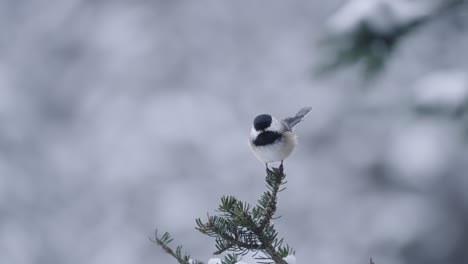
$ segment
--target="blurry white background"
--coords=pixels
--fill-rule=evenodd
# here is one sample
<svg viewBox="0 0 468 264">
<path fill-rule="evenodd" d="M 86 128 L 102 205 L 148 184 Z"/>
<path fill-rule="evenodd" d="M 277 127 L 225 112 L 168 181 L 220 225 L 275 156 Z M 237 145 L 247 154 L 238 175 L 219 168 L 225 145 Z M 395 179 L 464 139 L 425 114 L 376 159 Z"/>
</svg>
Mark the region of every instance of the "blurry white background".
<svg viewBox="0 0 468 264">
<path fill-rule="evenodd" d="M 252 120 L 257 114 L 268 113 L 278 117 L 287 117 L 303 106 L 313 106 L 306 120 L 296 128 L 301 144 L 285 164 L 288 182 L 287 189 L 279 196 L 279 213 L 283 217 L 275 221 L 279 232 L 296 251 L 298 263 L 345 264 L 367 263 L 371 256 L 377 264 L 462 263 L 468 262 L 468 115 L 464 114 L 468 104 L 468 44 L 466 7 L 443 15 L 418 28 L 399 42 L 381 73 L 370 84 L 364 81 L 358 65 L 320 78 L 313 71 L 325 53 L 317 44 L 329 28 L 374 13 L 373 9 L 362 12 L 362 1 L 296 1 L 213 1 L 86 1 L 82 0 L 28 1 L 7 0 L 0 3 L 0 227 L 0 264 L 56 263 L 176 263 L 147 239 L 156 229 L 169 232 L 195 259 L 208 260 L 215 249 L 213 240 L 194 230 L 195 219 L 215 210 L 222 195 L 230 195 L 254 203 L 264 190 L 264 166 L 254 158 L 246 144 Z M 405 13 L 404 22 L 414 16 Z"/>
</svg>

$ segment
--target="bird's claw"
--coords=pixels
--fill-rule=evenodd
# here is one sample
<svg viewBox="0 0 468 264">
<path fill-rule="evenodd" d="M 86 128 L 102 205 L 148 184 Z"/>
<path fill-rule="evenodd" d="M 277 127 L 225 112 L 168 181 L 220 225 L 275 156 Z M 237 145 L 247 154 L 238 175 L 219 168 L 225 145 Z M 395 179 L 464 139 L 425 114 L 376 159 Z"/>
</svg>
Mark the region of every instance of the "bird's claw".
<svg viewBox="0 0 468 264">
<path fill-rule="evenodd" d="M 282 173 L 284 169 L 283 165 L 283 161 L 281 161 L 281 163 L 279 167 L 278 168 L 274 168 L 274 167 L 271 169 L 269 168 L 267 163 L 265 163 L 266 172 L 269 173 L 274 173 L 275 170 L 277 170 L 281 173 Z"/>
</svg>

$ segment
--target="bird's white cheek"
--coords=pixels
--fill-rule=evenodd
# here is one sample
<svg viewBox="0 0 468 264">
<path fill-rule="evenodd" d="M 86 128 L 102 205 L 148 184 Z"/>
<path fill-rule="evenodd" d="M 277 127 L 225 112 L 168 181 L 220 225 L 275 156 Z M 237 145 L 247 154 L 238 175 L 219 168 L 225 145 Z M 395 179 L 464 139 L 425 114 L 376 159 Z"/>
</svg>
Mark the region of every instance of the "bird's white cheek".
<svg viewBox="0 0 468 264">
<path fill-rule="evenodd" d="M 250 133 L 250 137 L 251 139 L 255 139 L 260 133 L 260 131 L 257 131 L 253 128 L 252 128 Z"/>
<path fill-rule="evenodd" d="M 287 130 L 286 126 L 282 123 L 275 119 L 274 118 L 270 126 L 266 129 L 264 130 L 269 131 L 275 132 L 282 133 Z"/>
</svg>

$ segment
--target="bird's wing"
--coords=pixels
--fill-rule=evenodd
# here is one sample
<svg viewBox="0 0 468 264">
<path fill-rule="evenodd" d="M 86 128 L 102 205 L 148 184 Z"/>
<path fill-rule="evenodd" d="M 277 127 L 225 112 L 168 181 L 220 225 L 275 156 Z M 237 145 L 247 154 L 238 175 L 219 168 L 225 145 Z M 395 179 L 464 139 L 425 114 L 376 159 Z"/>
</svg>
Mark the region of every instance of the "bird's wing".
<svg viewBox="0 0 468 264">
<path fill-rule="evenodd" d="M 283 122 L 291 129 L 300 122 L 301 122 L 308 113 L 312 108 L 310 107 L 303 107 L 303 108 L 299 110 L 297 114 L 293 117 L 289 117 L 284 119 Z"/>
</svg>

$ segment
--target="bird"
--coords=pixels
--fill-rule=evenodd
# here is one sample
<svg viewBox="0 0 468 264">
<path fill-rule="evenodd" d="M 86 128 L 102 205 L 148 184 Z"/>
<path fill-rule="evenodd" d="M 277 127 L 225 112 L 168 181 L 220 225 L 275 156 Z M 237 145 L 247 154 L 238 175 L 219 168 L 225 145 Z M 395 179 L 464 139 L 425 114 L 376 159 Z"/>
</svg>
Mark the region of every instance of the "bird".
<svg viewBox="0 0 468 264">
<path fill-rule="evenodd" d="M 293 130 L 294 126 L 302 121 L 312 108 L 310 107 L 304 107 L 299 110 L 295 116 L 279 120 L 269 114 L 263 114 L 259 115 L 254 118 L 249 140 L 249 145 L 257 159 L 265 163 L 266 168 L 268 171 L 268 164 L 274 162 L 281 162 L 281 168 L 284 161 L 293 151 L 297 143 L 297 137 Z"/>
</svg>

